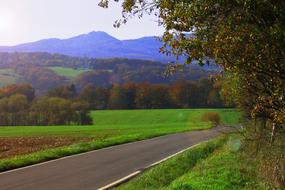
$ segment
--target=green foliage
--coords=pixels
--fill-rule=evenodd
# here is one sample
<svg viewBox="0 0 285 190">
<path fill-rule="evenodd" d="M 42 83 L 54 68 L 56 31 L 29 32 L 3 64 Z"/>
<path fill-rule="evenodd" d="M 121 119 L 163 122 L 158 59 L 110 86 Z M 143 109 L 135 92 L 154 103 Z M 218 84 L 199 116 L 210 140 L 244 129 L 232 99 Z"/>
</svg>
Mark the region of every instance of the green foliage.
<svg viewBox="0 0 285 190">
<path fill-rule="evenodd" d="M 59 125 L 85 125 L 92 124 L 91 118 L 89 116 L 88 104 L 84 102 L 76 101 L 55 97 L 42 97 L 33 102 L 30 109 L 28 111 L 30 120 L 27 125 Z"/>
<path fill-rule="evenodd" d="M 0 171 L 2 171 L 33 164 L 65 156 L 79 153 L 114 145 L 141 140 L 163 135 L 180 132 L 210 128 L 209 123 L 200 122 L 200 118 L 203 113 L 214 110 L 200 109 L 192 109 L 185 110 L 139 110 L 95 111 L 91 113 L 95 124 L 91 126 L 37 126 L 7 127 L 0 127 L 0 137 L 55 136 L 93 137 L 95 142 L 82 143 L 73 145 L 66 147 L 62 147 L 54 149 L 49 149 L 28 155 L 16 157 L 9 159 L 0 160 Z M 238 122 L 237 112 L 235 110 L 223 109 L 215 110 L 220 112 L 225 123 L 233 124 L 234 122 Z M 227 119 L 231 117 L 231 121 Z"/>
<path fill-rule="evenodd" d="M 24 115 L 25 115 L 26 110 L 29 108 L 29 104 L 26 96 L 25 96 L 21 94 L 17 94 L 13 95 L 9 96 L 11 97 L 7 97 L 0 99 L 0 110 L 1 110 L 0 114 L 1 118 L 0 125 L 21 125 L 25 119 Z"/>
<path fill-rule="evenodd" d="M 149 1 L 123 0 L 123 24 L 132 15 L 139 15 L 151 12 L 158 16 L 161 23 L 165 26 L 166 30 L 163 37 L 165 44 L 160 50 L 166 54 L 170 54 L 187 56 L 186 63 L 190 63 L 196 61 L 203 65 L 214 60 L 223 67 L 224 71 L 235 74 L 239 78 L 241 96 L 251 96 L 251 106 L 246 105 L 250 111 L 251 117 L 256 118 L 264 118 L 269 119 L 272 123 L 272 135 L 277 132 L 275 125 L 279 125 L 285 123 L 285 103 L 284 99 L 285 89 L 285 66 L 284 62 L 285 52 L 284 24 L 285 12 L 285 2 L 281 0 L 268 0 L 264 1 L 252 0 L 222 0 L 217 2 L 216 0 L 201 0 L 186 1 L 182 0 L 174 1 L 169 0 Z M 104 1 L 106 5 L 109 1 Z M 192 34 L 184 33 L 188 32 Z"/>
<path fill-rule="evenodd" d="M 91 119 L 88 114 L 89 114 L 89 106 L 86 102 L 78 100 L 71 100 L 71 98 L 75 98 L 76 92 L 74 85 L 69 86 L 60 88 L 57 88 L 49 92 L 50 97 L 41 97 L 34 99 L 35 95 L 34 89 L 30 85 L 24 84 L 19 85 L 12 85 L 0 88 L 0 114 L 1 118 L 0 123 L 1 126 L 6 126 L 13 125 L 11 126 L 22 125 L 59 125 L 78 124 L 82 125 L 87 124 L 91 124 Z"/>
<path fill-rule="evenodd" d="M 178 190 L 197 190 L 212 189 L 216 190 L 233 189 L 268 189 L 265 185 L 258 181 L 256 174 L 256 165 L 252 162 L 242 163 L 245 161 L 240 150 L 236 148 L 236 144 L 241 142 L 237 136 L 230 136 L 230 138 L 221 137 L 199 145 L 158 165 L 116 189 L 151 189 Z"/>
<path fill-rule="evenodd" d="M 163 189 L 170 185 L 173 181 L 188 172 L 197 164 L 212 154 L 214 150 L 222 146 L 225 142 L 225 138 L 220 138 L 204 143 L 189 150 L 173 158 L 162 163 L 147 171 L 140 176 L 132 180 L 128 183 L 115 189 L 139 189 L 141 190 L 146 189 L 148 190 Z"/>
<path fill-rule="evenodd" d="M 190 189 L 201 190 L 206 189 L 221 190 L 225 189 L 230 190 L 234 190 L 238 189 L 240 190 L 245 189 L 249 190 L 254 189 L 267 189 L 262 183 L 258 182 L 256 174 L 256 165 L 253 163 L 245 163 L 238 150 L 232 148 L 231 143 L 234 139 L 231 139 L 223 148 L 216 151 L 208 158 L 199 163 L 190 171 L 174 181 L 171 184 L 167 189 L 170 190 L 186 190 Z"/>
<path fill-rule="evenodd" d="M 229 98 L 246 111 L 247 116 L 256 120 L 262 120 L 266 122 L 266 125 L 256 126 L 256 130 L 252 130 L 256 137 L 261 138 L 265 137 L 260 131 L 270 131 L 271 138 L 264 138 L 273 146 L 279 146 L 276 142 L 276 138 L 282 136 L 284 142 L 285 102 L 285 26 L 285 0 L 193 0 L 189 1 L 181 0 L 121 0 L 123 9 L 123 17 L 121 21 L 115 25 L 119 26 L 122 23 L 126 23 L 127 19 L 134 15 L 141 17 L 143 13 L 153 13 L 159 18 L 160 24 L 167 28 L 162 38 L 165 43 L 161 50 L 163 53 L 176 55 L 178 57 L 182 55 L 187 57 L 185 63 L 189 64 L 197 60 L 202 66 L 213 60 L 222 67 L 224 71 L 232 76 L 225 86 L 233 96 Z M 281 179 L 280 187 L 285 188 L 285 181 L 283 173 L 275 176 Z M 109 1 L 102 0 L 101 6 L 106 7 Z M 280 160 L 277 165 L 282 165 Z M 225 91 L 222 93 L 226 94 L 229 92 Z"/>
</svg>

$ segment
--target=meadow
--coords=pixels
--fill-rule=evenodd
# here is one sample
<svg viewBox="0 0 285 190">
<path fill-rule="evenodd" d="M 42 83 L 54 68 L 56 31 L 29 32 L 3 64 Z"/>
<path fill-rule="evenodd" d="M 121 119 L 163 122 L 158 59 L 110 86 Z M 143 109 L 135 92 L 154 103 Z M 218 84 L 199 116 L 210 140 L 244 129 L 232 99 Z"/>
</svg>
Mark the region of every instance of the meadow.
<svg viewBox="0 0 285 190">
<path fill-rule="evenodd" d="M 43 136 L 62 136 L 85 137 L 89 137 L 98 138 L 115 136 L 137 134 L 151 134 L 153 135 L 166 134 L 194 130 L 208 129 L 212 127 L 211 123 L 202 121 L 201 116 L 207 112 L 218 112 L 221 117 L 222 124 L 231 125 L 239 123 L 240 113 L 232 109 L 159 109 L 155 110 L 114 110 L 92 111 L 91 113 L 94 125 L 82 126 L 26 126 L 0 127 L 0 137 L 20 137 Z"/>
<path fill-rule="evenodd" d="M 2 87 L 8 85 L 13 84 L 17 81 L 19 77 L 13 70 L 14 69 L 0 69 L 0 87 Z"/>
<path fill-rule="evenodd" d="M 74 78 L 81 74 L 85 72 L 90 71 L 89 69 L 82 69 L 78 68 L 78 69 L 63 67 L 47 67 L 50 69 L 54 71 L 57 75 L 62 76 L 69 78 Z"/>
<path fill-rule="evenodd" d="M 93 111 L 91 114 L 95 124 L 88 126 L 26 126 L 0 127 L 0 135 L 1 143 L 8 142 L 2 146 L 7 148 L 0 152 L 0 171 L 7 170 L 66 156 L 79 153 L 114 145 L 141 140 L 163 135 L 188 131 L 207 129 L 212 127 L 212 123 L 202 121 L 201 116 L 205 113 L 214 111 L 220 113 L 222 124 L 229 125 L 233 125 L 239 123 L 240 113 L 232 109 L 166 109 L 164 110 L 115 110 Z M 22 143 L 14 143 L 19 141 Z"/>
</svg>

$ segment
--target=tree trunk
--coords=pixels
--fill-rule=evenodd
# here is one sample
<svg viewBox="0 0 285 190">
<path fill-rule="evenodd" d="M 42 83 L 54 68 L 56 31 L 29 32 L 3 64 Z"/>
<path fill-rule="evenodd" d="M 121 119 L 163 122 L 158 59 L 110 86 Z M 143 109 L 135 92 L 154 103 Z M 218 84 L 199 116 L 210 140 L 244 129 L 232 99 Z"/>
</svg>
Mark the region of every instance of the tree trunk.
<svg viewBox="0 0 285 190">
<path fill-rule="evenodd" d="M 273 122 L 272 127 L 271 138 L 270 143 L 272 146 L 275 140 L 276 130 L 276 124 L 274 123 Z"/>
</svg>

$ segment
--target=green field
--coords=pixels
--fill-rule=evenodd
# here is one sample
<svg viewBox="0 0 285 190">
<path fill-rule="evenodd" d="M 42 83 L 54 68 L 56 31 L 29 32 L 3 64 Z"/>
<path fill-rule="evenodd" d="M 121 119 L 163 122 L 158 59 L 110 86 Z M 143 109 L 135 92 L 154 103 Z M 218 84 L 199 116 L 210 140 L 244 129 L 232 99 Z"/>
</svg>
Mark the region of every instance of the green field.
<svg viewBox="0 0 285 190">
<path fill-rule="evenodd" d="M 57 75 L 62 76 L 69 78 L 74 78 L 81 74 L 85 72 L 90 71 L 89 69 L 82 69 L 78 68 L 78 69 L 63 67 L 47 67 L 50 69 L 54 71 Z"/>
<path fill-rule="evenodd" d="M 12 84 L 16 83 L 16 82 L 19 77 L 12 69 L 0 69 L 0 87 L 1 87 Z"/>
<path fill-rule="evenodd" d="M 33 164 L 66 156 L 106 147 L 150 138 L 163 135 L 194 130 L 200 130 L 213 127 L 211 123 L 201 121 L 201 115 L 205 113 L 214 111 L 219 112 L 222 119 L 223 124 L 230 125 L 239 123 L 240 113 L 231 109 L 177 109 L 165 110 L 121 110 L 115 111 L 111 110 L 101 111 L 94 111 L 91 113 L 94 120 L 94 124 L 90 126 L 29 126 L 7 127 L 0 127 L 0 138 L 35 137 L 46 136 L 50 137 L 54 136 L 61 137 L 91 137 L 93 140 L 89 142 L 84 142 L 62 147 L 43 150 L 29 154 L 16 156 L 11 158 L 0 159 L 0 171 L 4 171 Z"/>
<path fill-rule="evenodd" d="M 54 135 L 57 136 L 83 136 L 99 138 L 104 138 L 116 136 L 127 135 L 154 136 L 198 129 L 206 129 L 211 127 L 211 123 L 201 121 L 201 115 L 206 112 L 210 112 L 215 111 L 219 113 L 222 119 L 222 123 L 228 125 L 239 123 L 240 114 L 236 111 L 231 109 L 166 109 L 164 110 L 117 110 L 93 111 L 91 114 L 94 121 L 94 125 L 88 126 L 34 126 L 12 127 L 0 127 L 0 137 L 13 137 Z"/>
<path fill-rule="evenodd" d="M 178 155 L 171 159 L 166 161 L 143 173 L 125 184 L 115 189 L 121 190 L 140 189 L 154 190 L 158 189 L 163 190 L 203 190 L 207 189 L 220 190 L 245 190 L 258 189 L 262 190 L 268 189 L 266 186 L 257 180 L 255 164 L 246 162 L 244 162 L 239 149 L 240 142 L 238 136 L 231 136 L 230 138 L 220 137 L 190 149 L 183 153 Z"/>
</svg>

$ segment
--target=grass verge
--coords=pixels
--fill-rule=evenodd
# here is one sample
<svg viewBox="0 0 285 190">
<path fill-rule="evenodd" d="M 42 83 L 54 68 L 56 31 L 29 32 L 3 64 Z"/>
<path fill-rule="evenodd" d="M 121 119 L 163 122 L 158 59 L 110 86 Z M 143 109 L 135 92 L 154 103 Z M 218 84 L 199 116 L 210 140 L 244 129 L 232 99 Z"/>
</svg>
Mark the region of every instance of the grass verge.
<svg viewBox="0 0 285 190">
<path fill-rule="evenodd" d="M 126 135 L 118 136 L 100 140 L 90 142 L 86 142 L 75 144 L 68 146 L 51 149 L 44 150 L 30 154 L 26 155 L 16 156 L 11 158 L 1 159 L 0 162 L 0 172 L 8 171 L 9 170 L 18 168 L 35 164 L 63 157 L 82 153 L 103 148 L 111 146 L 143 140 L 168 134 L 170 133 L 161 132 L 163 133 L 147 134 L 138 134 Z"/>
<path fill-rule="evenodd" d="M 269 189 L 256 179 L 256 165 L 253 163 L 246 163 L 243 159 L 239 150 L 240 144 L 239 138 L 232 136 L 230 138 L 222 137 L 202 144 L 179 155 L 153 168 L 116 189 L 121 190 L 152 190 L 156 189 L 171 190 L 233 190 Z"/>
<path fill-rule="evenodd" d="M 115 189 L 122 190 L 144 190 L 142 189 L 153 190 L 161 189 L 165 188 L 171 184 L 171 182 L 180 177 L 191 170 L 196 164 L 205 159 L 209 156 L 218 148 L 222 146 L 226 142 L 226 138 L 227 137 L 223 136 L 216 139 L 203 143 L 198 146 L 194 147 L 191 149 L 154 167 L 147 171 L 141 175 L 135 178 L 128 183 Z"/>
</svg>

